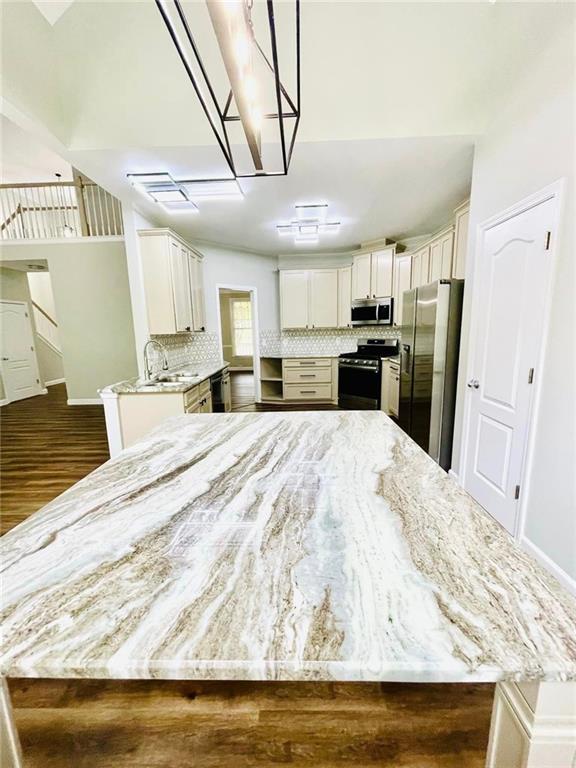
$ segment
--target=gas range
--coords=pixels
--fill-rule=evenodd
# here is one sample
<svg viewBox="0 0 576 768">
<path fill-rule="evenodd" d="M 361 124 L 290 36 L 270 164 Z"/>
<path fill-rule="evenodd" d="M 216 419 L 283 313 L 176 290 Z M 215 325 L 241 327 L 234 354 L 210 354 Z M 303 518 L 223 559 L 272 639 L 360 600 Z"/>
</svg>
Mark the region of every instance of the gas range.
<svg viewBox="0 0 576 768">
<path fill-rule="evenodd" d="M 400 353 L 397 339 L 360 339 L 356 351 L 339 354 L 339 407 L 349 409 L 380 409 L 381 399 L 382 358 L 396 356 Z"/>
</svg>

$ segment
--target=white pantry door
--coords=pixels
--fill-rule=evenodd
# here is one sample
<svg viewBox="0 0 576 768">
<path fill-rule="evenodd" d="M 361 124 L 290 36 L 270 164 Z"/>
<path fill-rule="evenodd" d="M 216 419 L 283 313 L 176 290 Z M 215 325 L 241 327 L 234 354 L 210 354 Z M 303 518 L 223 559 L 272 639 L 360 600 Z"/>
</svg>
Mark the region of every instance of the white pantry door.
<svg viewBox="0 0 576 768">
<path fill-rule="evenodd" d="M 480 258 L 478 287 L 479 295 L 475 305 L 475 319 L 476 337 L 471 340 L 475 346 L 473 373 L 468 383 L 469 411 L 465 488 L 487 511 L 511 533 L 515 532 L 523 462 L 527 443 L 533 382 L 538 375 L 550 271 L 550 238 L 555 217 L 556 199 L 549 199 L 486 230 Z"/>
<path fill-rule="evenodd" d="M 5 396 L 10 402 L 40 394 L 42 390 L 40 383 L 31 322 L 27 304 L 19 302 L 0 301 L 0 335 L 1 369 L 5 392 Z"/>
</svg>

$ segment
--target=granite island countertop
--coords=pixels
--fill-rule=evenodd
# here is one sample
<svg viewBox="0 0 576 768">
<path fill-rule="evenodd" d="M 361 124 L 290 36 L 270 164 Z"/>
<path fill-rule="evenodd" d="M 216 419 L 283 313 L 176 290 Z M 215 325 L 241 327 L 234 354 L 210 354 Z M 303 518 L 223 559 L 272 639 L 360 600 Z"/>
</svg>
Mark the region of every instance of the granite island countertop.
<svg viewBox="0 0 576 768">
<path fill-rule="evenodd" d="M 185 392 L 229 366 L 229 362 L 223 361 L 208 363 L 190 363 L 170 369 L 160 373 L 181 372 L 189 372 L 192 377 L 189 381 L 175 382 L 170 382 L 168 386 L 164 383 L 156 386 L 148 384 L 144 386 L 141 378 L 137 377 L 113 384 L 99 390 L 99 395 L 116 394 L 120 395 L 135 394 L 160 394 Z"/>
<path fill-rule="evenodd" d="M 111 460 L 1 538 L 3 585 L 3 649 L 0 671 L 9 676 L 121 678 L 353 680 L 423 682 L 431 681 L 576 680 L 576 601 L 382 412 L 361 411 L 193 415 L 174 418 L 143 440 Z"/>
</svg>

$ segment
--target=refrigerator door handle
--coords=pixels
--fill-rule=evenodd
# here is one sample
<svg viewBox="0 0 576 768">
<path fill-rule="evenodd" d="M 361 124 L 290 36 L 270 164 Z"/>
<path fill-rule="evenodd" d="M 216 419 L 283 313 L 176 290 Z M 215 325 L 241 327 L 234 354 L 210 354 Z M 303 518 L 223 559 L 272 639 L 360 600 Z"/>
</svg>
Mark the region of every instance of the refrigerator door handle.
<svg viewBox="0 0 576 768">
<path fill-rule="evenodd" d="M 401 368 L 404 373 L 409 373 L 410 369 L 409 361 L 410 355 L 410 345 L 406 344 L 402 345 L 401 359 L 402 363 Z"/>
</svg>

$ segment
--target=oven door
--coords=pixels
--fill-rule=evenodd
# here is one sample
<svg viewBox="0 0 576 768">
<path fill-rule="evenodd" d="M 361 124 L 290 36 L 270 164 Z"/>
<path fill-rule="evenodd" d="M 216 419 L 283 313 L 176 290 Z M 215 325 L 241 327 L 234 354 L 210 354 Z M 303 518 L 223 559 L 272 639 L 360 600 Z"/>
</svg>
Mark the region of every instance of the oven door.
<svg viewBox="0 0 576 768">
<path fill-rule="evenodd" d="M 351 323 L 353 326 L 368 325 L 374 325 L 378 324 L 378 320 L 377 316 L 378 312 L 378 303 L 374 301 L 361 300 L 352 302 L 351 311 Z"/>
<path fill-rule="evenodd" d="M 358 365 L 340 362 L 338 370 L 338 402 L 340 408 L 356 410 L 376 410 L 380 409 L 381 379 L 380 366 Z"/>
</svg>

